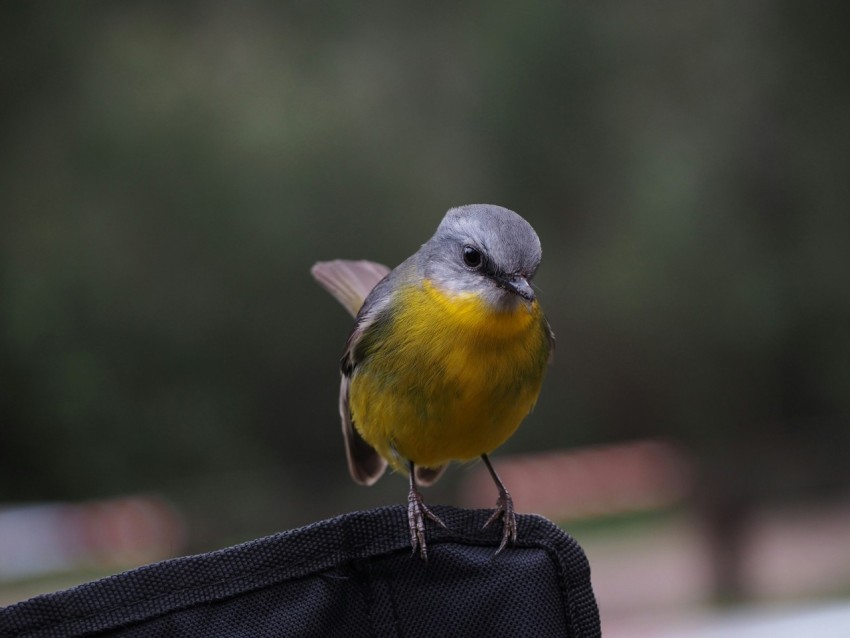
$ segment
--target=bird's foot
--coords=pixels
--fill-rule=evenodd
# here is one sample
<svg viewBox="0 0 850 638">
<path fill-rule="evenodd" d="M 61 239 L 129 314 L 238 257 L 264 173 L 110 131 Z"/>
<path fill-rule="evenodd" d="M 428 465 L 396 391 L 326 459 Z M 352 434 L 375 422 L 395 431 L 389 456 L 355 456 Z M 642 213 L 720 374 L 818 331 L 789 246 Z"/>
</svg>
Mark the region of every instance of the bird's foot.
<svg viewBox="0 0 850 638">
<path fill-rule="evenodd" d="M 485 528 L 501 517 L 503 523 L 502 538 L 496 554 L 500 553 L 507 545 L 509 541 L 515 545 L 517 538 L 517 525 L 515 512 L 513 502 L 511 497 L 507 490 L 501 490 L 497 501 L 495 510 L 483 527 Z"/>
<path fill-rule="evenodd" d="M 412 486 L 408 496 L 408 519 L 412 550 L 413 555 L 418 552 L 423 560 L 427 560 L 427 548 L 425 536 L 425 519 L 427 518 L 444 528 L 446 527 L 442 520 L 427 507 L 424 502 L 420 493 Z"/>
</svg>

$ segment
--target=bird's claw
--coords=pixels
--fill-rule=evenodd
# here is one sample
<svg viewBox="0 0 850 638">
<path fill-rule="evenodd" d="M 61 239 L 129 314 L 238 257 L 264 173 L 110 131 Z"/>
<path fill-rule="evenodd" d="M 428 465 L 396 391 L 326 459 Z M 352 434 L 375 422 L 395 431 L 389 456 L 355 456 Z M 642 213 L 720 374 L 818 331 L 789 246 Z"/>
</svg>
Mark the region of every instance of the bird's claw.
<svg viewBox="0 0 850 638">
<path fill-rule="evenodd" d="M 412 551 L 413 555 L 418 552 L 423 560 L 427 560 L 427 548 L 425 536 L 425 517 L 444 528 L 446 527 L 442 520 L 427 507 L 418 491 L 411 488 L 408 498 L 408 519 Z"/>
<path fill-rule="evenodd" d="M 507 546 L 508 542 L 515 545 L 517 538 L 517 525 L 515 512 L 513 502 L 511 496 L 505 489 L 498 497 L 495 509 L 483 527 L 487 527 L 499 518 L 502 518 L 503 526 L 501 542 L 495 553 L 498 554 Z"/>
</svg>

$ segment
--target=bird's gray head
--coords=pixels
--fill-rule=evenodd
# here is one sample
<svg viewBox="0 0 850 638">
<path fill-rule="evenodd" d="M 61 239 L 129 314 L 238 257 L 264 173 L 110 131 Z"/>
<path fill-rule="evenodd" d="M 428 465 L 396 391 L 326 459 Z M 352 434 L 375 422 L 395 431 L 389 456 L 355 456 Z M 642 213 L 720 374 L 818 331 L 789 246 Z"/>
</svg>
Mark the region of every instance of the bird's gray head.
<svg viewBox="0 0 850 638">
<path fill-rule="evenodd" d="M 473 292 L 480 295 L 493 309 L 508 310 L 520 303 L 534 301 L 534 291 L 529 284 L 540 263 L 542 252 L 539 240 L 531 225 L 513 211 L 495 205 L 475 204 L 451 209 L 446 214 L 435 234 L 420 250 L 420 264 L 426 277 L 441 289 L 454 292 Z"/>
</svg>

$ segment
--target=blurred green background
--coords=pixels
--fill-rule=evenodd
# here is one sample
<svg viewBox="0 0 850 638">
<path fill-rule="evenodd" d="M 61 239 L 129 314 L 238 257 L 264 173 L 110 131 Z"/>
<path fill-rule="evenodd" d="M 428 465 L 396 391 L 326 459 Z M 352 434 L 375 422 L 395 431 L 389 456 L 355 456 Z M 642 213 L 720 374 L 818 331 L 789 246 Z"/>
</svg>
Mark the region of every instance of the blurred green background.
<svg viewBox="0 0 850 638">
<path fill-rule="evenodd" d="M 337 414 L 338 360 L 352 320 L 308 275 L 314 260 L 364 257 L 395 266 L 428 238 L 449 206 L 476 202 L 503 204 L 527 218 L 540 234 L 545 256 L 536 284 L 558 341 L 558 354 L 535 412 L 500 454 L 660 437 L 680 443 L 695 459 L 698 475 L 691 505 L 717 534 L 734 534 L 756 507 L 840 497 L 850 488 L 850 216 L 848 210 L 850 155 L 850 5 L 836 2 L 463 2 L 376 7 L 350 2 L 234 3 L 219 1 L 201 3 L 5 3 L 0 11 L 0 502 L 79 500 L 147 492 L 165 495 L 188 517 L 190 551 L 206 550 L 347 511 L 403 501 L 406 485 L 394 476 L 368 490 L 354 486 L 347 475 Z M 453 502 L 462 467 L 426 495 L 430 502 Z"/>
</svg>

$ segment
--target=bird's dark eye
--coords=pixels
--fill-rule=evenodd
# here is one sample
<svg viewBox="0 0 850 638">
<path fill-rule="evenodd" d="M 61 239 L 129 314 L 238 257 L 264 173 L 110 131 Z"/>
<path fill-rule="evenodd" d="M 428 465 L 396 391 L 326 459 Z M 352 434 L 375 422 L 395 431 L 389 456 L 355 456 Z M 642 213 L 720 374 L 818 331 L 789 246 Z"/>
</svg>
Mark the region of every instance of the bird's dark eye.
<svg viewBox="0 0 850 638">
<path fill-rule="evenodd" d="M 480 251 L 471 246 L 464 246 L 463 251 L 463 260 L 466 266 L 470 268 L 479 268 L 482 264 L 482 256 Z"/>
</svg>

